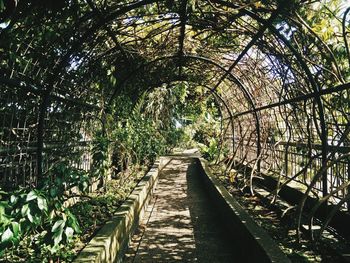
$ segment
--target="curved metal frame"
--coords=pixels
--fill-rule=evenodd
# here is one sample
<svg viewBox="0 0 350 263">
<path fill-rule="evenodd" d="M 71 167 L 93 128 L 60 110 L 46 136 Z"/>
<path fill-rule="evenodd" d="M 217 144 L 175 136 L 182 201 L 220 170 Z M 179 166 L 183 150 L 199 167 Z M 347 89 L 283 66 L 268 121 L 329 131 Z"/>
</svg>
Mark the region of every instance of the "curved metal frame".
<svg viewBox="0 0 350 263">
<path fill-rule="evenodd" d="M 137 9 L 137 8 L 157 1 L 153 0 L 144 0 L 124 7 L 112 13 L 104 19 L 100 19 L 99 23 L 98 23 L 84 34 L 61 59 L 61 61 L 53 71 L 53 76 L 58 76 L 60 71 L 69 60 L 70 56 L 92 35 L 100 28 L 120 15 L 126 12 Z M 259 17 L 254 13 L 243 8 L 241 11 L 255 20 L 264 25 L 261 31 L 262 33 L 266 27 L 273 32 L 280 40 L 282 40 L 291 51 L 299 63 L 306 73 L 314 91 L 317 92 L 318 88 L 316 83 L 313 78 L 311 73 L 306 64 L 302 59 L 300 55 L 280 33 L 271 25 L 269 21 L 274 19 L 278 12 L 276 11 L 274 16 L 271 16 L 268 21 Z M 48 83 L 48 87 L 42 101 L 38 118 L 38 148 L 37 152 L 38 158 L 38 168 L 39 166 L 38 174 L 41 175 L 42 150 L 44 141 L 43 139 L 44 121 L 44 117 L 49 104 L 50 94 L 54 89 L 53 84 L 56 78 L 52 78 Z M 323 155 L 324 163 L 326 162 L 328 149 L 327 136 L 327 132 L 325 123 L 323 106 L 321 100 L 316 98 L 316 103 L 317 103 L 320 115 L 321 133 L 321 139 L 323 147 Z M 230 71 L 225 69 L 216 63 L 206 58 L 200 58 L 196 57 L 196 58 L 210 63 L 221 68 L 225 72 L 225 76 L 228 72 L 230 76 L 245 94 L 246 98 L 254 109 L 254 104 L 249 93 L 242 85 L 236 77 L 232 75 Z M 258 147 L 257 152 L 259 157 L 261 151 L 260 140 L 260 128 L 259 117 L 255 114 L 258 141 L 257 143 Z M 238 7 L 234 4 L 220 0 L 214 0 L 213 2 L 229 7 Z M 169 56 L 169 57 L 178 58 L 178 56 Z M 192 56 L 186 55 L 184 56 L 188 58 Z M 161 59 L 157 59 L 152 62 L 154 62 Z"/>
<path fill-rule="evenodd" d="M 235 75 L 216 62 L 208 58 L 187 54 L 182 57 L 189 59 L 199 60 L 212 65 L 225 72 L 233 81 L 238 87 L 244 95 L 247 101 L 250 105 L 252 109 L 252 113 L 255 119 L 256 124 L 257 140 L 257 170 L 260 171 L 260 160 L 259 158 L 261 154 L 261 144 L 260 125 L 258 112 L 255 110 L 256 108 L 255 104 L 251 95 L 247 88 L 244 85 Z M 142 65 L 128 75 L 128 77 L 121 81 L 120 86 L 123 86 L 128 81 L 136 74 L 144 68 L 153 64 L 160 61 L 170 59 L 175 59 L 179 58 L 175 55 L 171 56 L 167 56 L 161 57 Z M 108 103 L 110 103 L 117 94 L 117 90 L 115 90 Z M 216 92 L 216 88 L 211 88 L 211 92 Z M 234 114 L 232 117 L 234 118 Z"/>
</svg>

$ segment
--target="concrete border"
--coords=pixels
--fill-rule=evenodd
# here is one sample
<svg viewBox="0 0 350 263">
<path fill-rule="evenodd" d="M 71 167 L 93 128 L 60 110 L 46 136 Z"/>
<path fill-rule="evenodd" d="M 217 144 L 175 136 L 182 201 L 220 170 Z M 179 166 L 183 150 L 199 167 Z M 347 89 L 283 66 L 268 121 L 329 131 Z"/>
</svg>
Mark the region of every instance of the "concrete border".
<svg viewBox="0 0 350 263">
<path fill-rule="evenodd" d="M 346 211 L 338 210 L 330 222 L 329 226 L 335 229 L 342 236 L 346 239 L 350 241 L 350 228 L 348 227 L 348 223 L 350 220 L 350 214 Z M 279 195 L 282 199 L 290 204 L 294 205 L 298 205 L 300 201 L 303 197 L 304 193 L 303 191 L 292 187 L 288 185 L 284 185 L 279 191 Z M 270 191 L 274 191 L 277 187 L 278 183 L 277 179 L 269 175 L 265 172 L 259 173 L 259 177 L 254 177 L 254 182 Z M 329 212 L 335 205 L 327 203 L 329 205 L 321 205 L 315 213 L 316 217 L 322 221 L 327 216 Z M 318 203 L 317 199 L 311 196 L 308 196 L 305 203 L 305 207 L 306 211 L 310 210 Z M 240 167 L 244 167 L 249 172 L 251 171 L 251 167 L 250 167 L 245 164 L 239 164 Z M 345 256 L 348 256 L 346 257 L 350 258 L 350 254 Z"/>
<path fill-rule="evenodd" d="M 79 254 L 78 257 L 73 261 L 76 263 L 85 263 L 89 262 L 98 263 L 102 263 L 122 262 L 123 257 L 128 244 L 129 240 L 143 215 L 152 196 L 157 183 L 159 173 L 171 159 L 167 157 L 162 157 L 158 160 L 157 160 L 150 170 L 139 183 L 128 198 L 118 210 L 116 215 L 112 218 L 98 231 L 96 235 Z"/>
<path fill-rule="evenodd" d="M 220 215 L 233 235 L 244 244 L 243 246 L 247 247 L 247 262 L 276 262 L 280 263 L 285 262 L 291 262 L 289 258 L 285 255 L 275 242 L 267 233 L 267 232 L 257 225 L 250 216 L 226 189 L 216 177 L 211 172 L 206 161 L 202 158 L 198 158 L 199 168 L 205 184 L 213 202 L 217 207 Z"/>
</svg>

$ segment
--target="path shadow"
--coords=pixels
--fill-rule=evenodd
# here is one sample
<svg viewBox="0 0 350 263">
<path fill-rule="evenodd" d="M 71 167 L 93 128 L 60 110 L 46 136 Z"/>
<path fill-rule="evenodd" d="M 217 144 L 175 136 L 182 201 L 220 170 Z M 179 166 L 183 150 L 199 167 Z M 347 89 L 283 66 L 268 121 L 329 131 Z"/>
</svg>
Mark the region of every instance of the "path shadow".
<svg viewBox="0 0 350 263">
<path fill-rule="evenodd" d="M 155 195 L 147 210 L 143 221 L 135 234 L 132 238 L 132 242 L 124 260 L 124 262 L 203 262 L 213 263 L 244 262 L 243 257 L 244 251 L 239 245 L 239 240 L 235 240 L 223 223 L 208 195 L 203 184 L 196 159 L 187 157 L 174 157 L 172 161 L 165 167 L 160 175 Z"/>
<path fill-rule="evenodd" d="M 249 248 L 244 248 L 230 231 L 224 218 L 219 214 L 218 210 L 206 190 L 206 188 L 197 160 L 192 158 L 189 164 L 186 176 L 188 189 L 187 188 L 189 208 L 191 217 L 191 222 L 193 226 L 198 262 L 215 262 L 219 263 L 240 262 L 245 262 L 245 253 L 249 253 Z"/>
</svg>

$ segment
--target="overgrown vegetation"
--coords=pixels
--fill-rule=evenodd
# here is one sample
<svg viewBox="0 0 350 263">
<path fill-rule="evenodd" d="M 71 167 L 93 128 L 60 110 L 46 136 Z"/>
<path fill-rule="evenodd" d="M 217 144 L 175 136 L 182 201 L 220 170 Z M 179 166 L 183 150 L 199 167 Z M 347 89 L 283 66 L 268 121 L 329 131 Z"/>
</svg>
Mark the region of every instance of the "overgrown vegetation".
<svg viewBox="0 0 350 263">
<path fill-rule="evenodd" d="M 147 167 L 133 167 L 132 169 L 119 175 L 119 179 L 109 180 L 106 184 L 105 189 L 88 194 L 75 194 L 68 197 L 68 192 L 58 189 L 52 184 L 49 189 L 50 196 L 47 196 L 46 190 L 33 190 L 27 194 L 17 192 L 12 194 L 10 203 L 6 206 L 2 217 L 4 224 L 1 226 L 6 229 L 3 235 L 8 239 L 2 239 L 2 257 L 5 262 L 69 262 L 73 260 L 79 252 L 93 236 L 96 231 L 107 221 L 111 218 L 139 181 L 147 171 Z M 63 203 L 78 197 L 82 199 L 73 205 L 69 203 Z M 66 175 L 67 173 L 67 168 L 63 168 Z M 7 210 L 11 212 L 9 215 L 6 214 Z M 54 182 L 59 183 L 60 178 Z M 16 201 L 15 196 L 19 197 Z"/>
<path fill-rule="evenodd" d="M 1 257 L 5 258 L 5 261 L 29 261 L 37 257 L 37 262 L 42 257 L 47 260 L 52 257 L 60 255 L 66 251 L 66 246 L 70 244 L 76 235 L 82 233 L 76 217 L 65 204 L 68 198 L 68 190 L 75 187 L 84 193 L 88 186 L 88 175 L 83 171 L 67 166 L 67 163 L 62 162 L 57 164 L 49 170 L 47 175 L 48 179 L 41 183 L 41 187 L 32 190 L 25 188 L 21 188 L 12 192 L 1 191 L 0 215 L 1 249 Z"/>
</svg>

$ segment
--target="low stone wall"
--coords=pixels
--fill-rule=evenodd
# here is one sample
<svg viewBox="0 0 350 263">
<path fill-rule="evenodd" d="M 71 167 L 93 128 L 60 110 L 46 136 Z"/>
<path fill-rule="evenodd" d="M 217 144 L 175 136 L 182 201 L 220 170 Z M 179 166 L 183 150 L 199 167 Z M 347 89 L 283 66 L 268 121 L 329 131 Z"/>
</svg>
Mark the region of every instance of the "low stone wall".
<svg viewBox="0 0 350 263">
<path fill-rule="evenodd" d="M 350 222 L 350 213 L 346 211 L 340 211 L 338 210 L 333 217 L 329 224 L 329 226 L 337 230 L 340 235 L 349 240 L 350 240 L 350 229 L 348 226 L 348 222 Z M 304 195 L 304 191 L 302 190 L 291 187 L 288 185 L 284 185 L 279 191 L 279 196 L 284 200 L 289 203 L 293 205 L 298 205 L 300 201 Z M 277 188 L 278 180 L 267 174 L 263 172 L 259 176 L 254 178 L 254 182 L 263 187 L 269 189 L 269 191 L 273 191 Z M 336 206 L 328 203 L 328 205 L 321 205 L 317 211 L 316 210 L 315 216 L 321 220 L 324 220 L 332 209 Z M 305 211 L 308 211 L 314 207 L 318 202 L 318 200 L 312 196 L 308 196 L 305 203 L 304 207 Z M 238 164 L 238 168 L 245 168 L 249 172 L 252 168 L 244 164 Z"/>
<path fill-rule="evenodd" d="M 219 213 L 226 225 L 226 226 L 233 236 L 242 242 L 243 246 L 246 247 L 246 262 L 291 262 L 287 256 L 283 253 L 276 243 L 267 233 L 267 232 L 257 225 L 249 215 L 226 189 L 216 177 L 211 172 L 206 161 L 203 159 L 198 159 L 199 169 L 204 182 L 213 202 L 217 207 Z"/>
<path fill-rule="evenodd" d="M 136 187 L 132 193 L 118 210 L 117 214 L 100 229 L 96 235 L 80 253 L 74 262 L 78 263 L 95 262 L 93 263 L 106 262 L 121 262 L 130 238 L 143 215 L 151 198 L 157 183 L 159 171 L 171 160 L 166 157 L 161 157 L 152 167 L 149 171 Z"/>
</svg>

